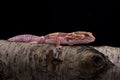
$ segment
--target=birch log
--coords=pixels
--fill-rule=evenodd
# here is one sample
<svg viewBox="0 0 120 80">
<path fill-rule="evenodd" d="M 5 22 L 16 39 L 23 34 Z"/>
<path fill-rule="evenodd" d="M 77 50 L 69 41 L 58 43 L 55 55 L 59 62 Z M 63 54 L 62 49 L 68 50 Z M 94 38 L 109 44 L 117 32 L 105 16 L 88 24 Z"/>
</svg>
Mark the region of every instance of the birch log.
<svg viewBox="0 0 120 80">
<path fill-rule="evenodd" d="M 55 48 L 55 45 L 49 44 L 37 44 L 27 43 L 13 42 L 9 42 L 4 40 L 0 40 L 0 80 L 120 80 L 120 63 L 119 65 L 120 59 L 120 49 L 118 48 L 106 46 L 97 47 L 87 46 L 62 46 L 62 48 L 58 49 Z"/>
<path fill-rule="evenodd" d="M 96 47 L 93 47 L 103 53 L 104 55 L 108 56 L 112 63 L 113 62 L 116 66 L 117 64 L 120 68 L 120 47 L 116 47 L 108 46 L 100 46 Z"/>
</svg>

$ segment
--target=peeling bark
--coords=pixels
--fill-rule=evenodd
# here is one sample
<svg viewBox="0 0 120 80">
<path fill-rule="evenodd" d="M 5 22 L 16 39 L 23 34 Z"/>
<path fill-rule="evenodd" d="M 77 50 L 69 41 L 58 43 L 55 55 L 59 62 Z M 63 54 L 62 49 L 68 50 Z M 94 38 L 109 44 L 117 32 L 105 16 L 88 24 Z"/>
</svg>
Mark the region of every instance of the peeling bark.
<svg viewBox="0 0 120 80">
<path fill-rule="evenodd" d="M 120 78 L 120 67 L 119 63 L 120 61 L 118 56 L 120 56 L 120 49 L 118 48 L 106 46 L 97 47 L 83 46 L 62 46 L 62 48 L 58 49 L 55 48 L 55 45 L 49 44 L 38 44 L 26 43 L 14 42 L 10 42 L 3 40 L 1 40 L 0 43 L 0 80 L 119 80 Z"/>
</svg>

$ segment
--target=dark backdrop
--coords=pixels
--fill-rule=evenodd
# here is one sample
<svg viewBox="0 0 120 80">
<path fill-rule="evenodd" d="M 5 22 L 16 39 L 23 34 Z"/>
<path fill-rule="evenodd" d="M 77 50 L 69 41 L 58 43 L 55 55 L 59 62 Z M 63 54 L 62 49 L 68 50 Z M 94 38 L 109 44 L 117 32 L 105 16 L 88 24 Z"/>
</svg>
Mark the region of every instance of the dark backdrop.
<svg viewBox="0 0 120 80">
<path fill-rule="evenodd" d="M 48 4 L 46 1 L 44 5 L 42 2 L 22 2 L 12 3 L 6 2 L 2 5 L 1 10 L 1 23 L 0 38 L 2 39 L 6 39 L 13 36 L 20 34 L 31 34 L 38 35 L 38 36 L 47 34 L 53 32 L 64 32 L 83 31 L 89 31 L 93 33 L 96 38 L 96 40 L 95 42 L 90 44 L 91 45 L 99 45 L 97 46 L 103 45 L 116 46 L 120 46 L 120 31 L 119 27 L 120 15 L 119 8 L 113 8 L 112 5 L 112 1 L 106 1 L 106 0 L 98 2 L 93 1 L 84 1 L 86 0 L 80 1 L 64 1 L 52 0 L 48 0 Z"/>
</svg>

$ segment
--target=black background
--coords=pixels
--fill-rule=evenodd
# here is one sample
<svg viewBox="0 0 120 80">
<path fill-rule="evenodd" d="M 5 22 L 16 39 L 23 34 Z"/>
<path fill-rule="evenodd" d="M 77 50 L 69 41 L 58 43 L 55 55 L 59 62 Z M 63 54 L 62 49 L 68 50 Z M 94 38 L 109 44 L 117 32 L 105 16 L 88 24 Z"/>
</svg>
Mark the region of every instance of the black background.
<svg viewBox="0 0 120 80">
<path fill-rule="evenodd" d="M 90 44 L 91 45 L 102 46 L 100 45 L 119 46 L 120 48 L 120 31 L 119 27 L 120 15 L 119 8 L 113 8 L 112 5 L 112 1 L 108 0 L 110 1 L 90 1 L 92 0 L 87 1 L 83 0 L 84 1 L 68 1 L 48 0 L 48 4 L 46 0 L 45 4 L 44 2 L 13 2 L 15 3 L 9 2 L 11 3 L 7 2 L 3 3 L 2 7 L 1 8 L 1 17 L 0 39 L 6 39 L 13 36 L 21 34 L 30 34 L 39 35 L 37 36 L 43 35 L 54 32 L 64 32 L 83 31 L 89 31 L 93 33 L 96 38 L 96 40 L 95 42 Z"/>
</svg>

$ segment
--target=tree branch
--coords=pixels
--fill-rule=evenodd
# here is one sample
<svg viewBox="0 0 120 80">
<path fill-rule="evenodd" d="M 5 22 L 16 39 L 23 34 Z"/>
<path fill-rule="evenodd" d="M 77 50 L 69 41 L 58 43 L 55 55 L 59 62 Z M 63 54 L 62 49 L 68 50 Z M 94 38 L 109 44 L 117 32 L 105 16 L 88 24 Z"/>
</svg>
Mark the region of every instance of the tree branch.
<svg viewBox="0 0 120 80">
<path fill-rule="evenodd" d="M 110 47 L 106 46 L 99 47 L 81 46 L 62 46 L 62 48 L 58 49 L 55 48 L 55 45 L 49 44 L 37 44 L 27 43 L 13 42 L 9 42 L 1 39 L 0 44 L 0 80 L 119 80 L 120 78 L 119 58 L 118 58 L 120 50 L 119 48 Z M 113 53 L 113 49 L 117 52 L 114 53 L 118 55 L 116 55 L 112 54 Z"/>
</svg>

